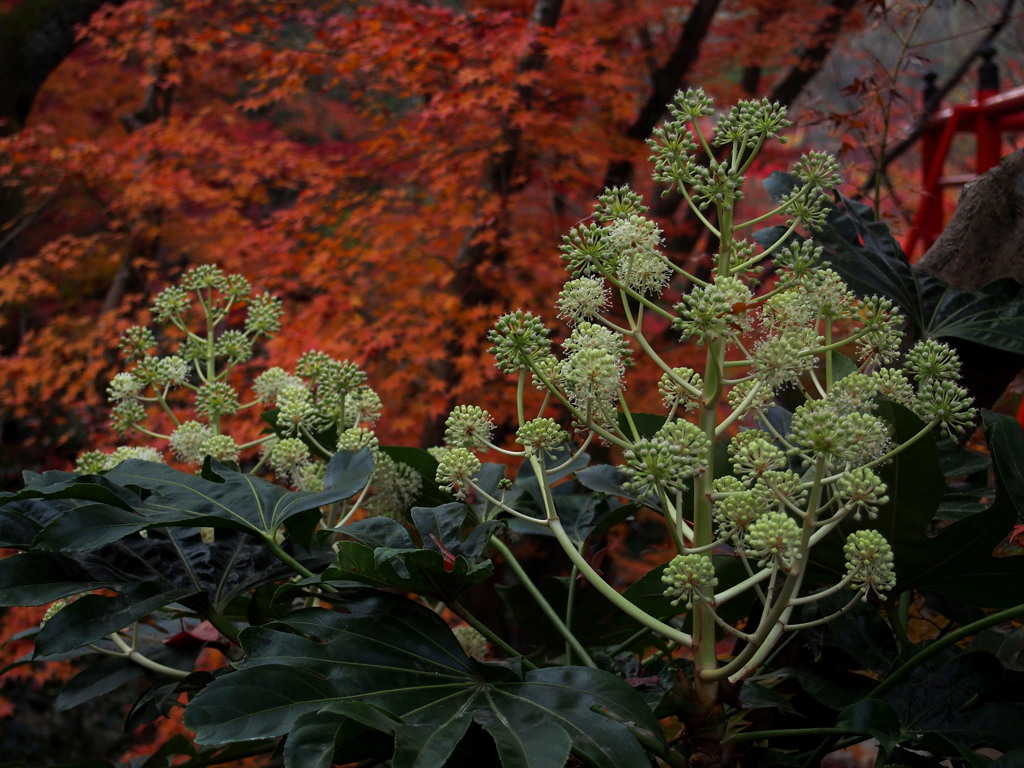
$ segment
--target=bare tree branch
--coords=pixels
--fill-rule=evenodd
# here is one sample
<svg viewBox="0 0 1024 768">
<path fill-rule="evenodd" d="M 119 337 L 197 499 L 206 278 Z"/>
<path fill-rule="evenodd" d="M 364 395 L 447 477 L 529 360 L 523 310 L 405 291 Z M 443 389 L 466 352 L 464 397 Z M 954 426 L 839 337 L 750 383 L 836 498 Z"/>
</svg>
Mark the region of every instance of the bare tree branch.
<svg viewBox="0 0 1024 768">
<path fill-rule="evenodd" d="M 685 84 L 687 75 L 699 57 L 702 43 L 707 35 L 721 0 L 698 0 L 680 31 L 675 47 L 666 63 L 652 74 L 651 81 L 652 88 L 636 119 L 625 132 L 625 137 L 638 141 L 646 141 L 666 110 L 667 105 L 679 89 Z M 633 164 L 626 159 L 610 162 L 605 174 L 604 188 L 628 184 L 633 175 Z"/>
<path fill-rule="evenodd" d="M 892 162 L 899 158 L 913 146 L 922 135 L 933 113 L 945 96 L 957 85 L 961 82 L 973 64 L 992 43 L 1010 20 L 1012 16 L 1013 7 L 1016 0 L 1005 0 L 998 19 L 993 23 L 984 36 L 961 62 L 953 73 L 943 82 L 932 89 L 920 115 L 908 134 L 888 148 L 870 175 L 861 185 L 861 190 L 865 191 L 874 188 L 878 178 Z"/>
</svg>

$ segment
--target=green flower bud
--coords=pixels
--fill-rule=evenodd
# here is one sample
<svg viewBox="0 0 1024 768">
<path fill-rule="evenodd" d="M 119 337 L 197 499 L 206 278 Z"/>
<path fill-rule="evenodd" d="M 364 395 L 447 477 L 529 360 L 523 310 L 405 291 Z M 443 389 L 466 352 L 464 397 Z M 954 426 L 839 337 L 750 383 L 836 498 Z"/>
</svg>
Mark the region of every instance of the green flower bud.
<svg viewBox="0 0 1024 768">
<path fill-rule="evenodd" d="M 312 428 L 316 419 L 316 412 L 312 400 L 312 395 L 306 386 L 299 384 L 292 384 L 283 387 L 278 394 L 277 399 L 278 410 L 277 421 L 277 426 L 287 434 L 291 434 L 302 428 Z"/>
<path fill-rule="evenodd" d="M 605 349 L 590 348 L 581 350 L 563 360 L 559 370 L 559 378 L 571 403 L 579 409 L 590 416 L 591 420 L 600 424 L 612 424 L 615 419 L 615 405 L 622 389 L 624 370 L 621 359 Z"/>
<path fill-rule="evenodd" d="M 893 307 L 892 302 L 881 297 L 873 296 L 861 300 L 858 311 L 865 333 L 857 342 L 858 351 L 863 359 L 880 362 L 886 362 L 898 356 L 903 337 L 903 318 Z"/>
<path fill-rule="evenodd" d="M 117 403 L 112 410 L 110 420 L 111 428 L 120 435 L 124 435 L 131 431 L 145 420 L 145 411 L 143 406 L 138 400 L 123 400 Z"/>
<path fill-rule="evenodd" d="M 252 358 L 253 352 L 252 340 L 245 334 L 236 330 L 227 330 L 216 341 L 214 347 L 214 355 L 225 358 L 233 364 L 244 362 Z"/>
<path fill-rule="evenodd" d="M 663 595 L 672 598 L 671 605 L 677 605 L 684 601 L 687 610 L 692 609 L 694 601 L 704 600 L 707 591 L 717 585 L 718 581 L 716 577 L 713 563 L 710 557 L 704 554 L 686 554 L 675 556 L 666 567 L 660 580 L 666 585 Z"/>
<path fill-rule="evenodd" d="M 844 546 L 847 572 L 853 575 L 852 583 L 855 588 L 864 590 L 865 600 L 870 589 L 878 593 L 890 591 L 895 586 L 896 580 L 891 547 L 882 534 L 875 530 L 861 530 L 850 533 Z"/>
<path fill-rule="evenodd" d="M 833 407 L 838 414 L 847 414 L 861 412 L 871 412 L 875 410 L 875 398 L 878 393 L 878 380 L 875 376 L 855 372 L 835 382 L 828 394 L 828 398 Z"/>
<path fill-rule="evenodd" d="M 719 205 L 731 205 L 743 198 L 743 176 L 734 170 L 730 161 L 719 162 L 715 159 L 710 159 L 707 166 L 698 165 L 693 168 L 693 189 L 692 196 L 694 200 L 702 210 L 712 204 Z"/>
<path fill-rule="evenodd" d="M 375 459 L 379 456 L 379 440 L 373 431 L 362 427 L 352 427 L 341 432 L 338 437 L 337 446 L 337 451 L 358 451 L 364 448 L 368 448 Z"/>
<path fill-rule="evenodd" d="M 195 421 L 186 421 L 179 425 L 170 436 L 169 441 L 170 446 L 175 455 L 179 460 L 190 463 L 201 463 L 207 454 L 204 447 L 206 443 L 213 435 L 212 429 L 208 425 Z"/>
<path fill-rule="evenodd" d="M 268 444 L 267 450 L 269 450 L 268 463 L 276 473 L 294 484 L 305 468 L 311 463 L 311 459 L 308 448 L 303 441 L 297 438 L 287 438 Z"/>
<path fill-rule="evenodd" d="M 814 365 L 815 357 L 811 351 L 821 344 L 823 340 L 812 327 L 790 330 L 771 336 L 757 344 L 753 351 L 754 373 L 770 389 L 775 390 L 786 384 L 794 383 Z"/>
<path fill-rule="evenodd" d="M 648 211 L 642 197 L 627 186 L 622 186 L 614 188 L 606 189 L 604 193 L 599 196 L 598 203 L 595 207 L 595 217 L 600 224 L 607 224 L 620 219 L 628 219 L 634 216 L 645 216 Z"/>
<path fill-rule="evenodd" d="M 299 377 L 291 374 L 279 367 L 272 367 L 258 376 L 253 383 L 253 390 L 258 400 L 263 403 L 271 404 L 275 403 L 281 391 L 288 386 L 303 386 L 302 381 Z"/>
<path fill-rule="evenodd" d="M 833 155 L 823 152 L 811 151 L 802 156 L 795 164 L 792 170 L 794 176 L 808 186 L 830 189 L 837 187 L 842 183 L 842 177 L 839 171 L 839 163 Z"/>
<path fill-rule="evenodd" d="M 777 446 L 772 443 L 769 435 L 761 430 L 746 430 L 736 435 L 730 442 L 728 450 L 734 472 L 740 477 L 750 483 L 768 471 L 786 469 L 789 463 L 784 452 Z"/>
<path fill-rule="evenodd" d="M 875 380 L 877 393 L 891 401 L 911 408 L 914 398 L 914 391 L 909 381 L 901 369 L 881 368 L 873 372 L 872 376 Z"/>
<path fill-rule="evenodd" d="M 743 488 L 741 481 L 736 481 L 741 488 L 722 495 L 717 494 L 713 501 L 713 512 L 717 531 L 721 537 L 732 539 L 735 546 L 743 546 L 750 527 L 761 517 L 771 510 L 763 495 Z"/>
<path fill-rule="evenodd" d="M 628 480 L 623 484 L 624 489 L 639 497 L 651 495 L 657 496 L 660 488 L 671 493 L 685 488 L 692 478 L 706 470 L 711 443 L 706 434 L 697 426 L 686 421 L 678 420 L 664 424 L 652 438 L 639 440 L 625 452 L 626 466 L 622 469 Z"/>
<path fill-rule="evenodd" d="M 679 367 L 673 369 L 671 374 L 667 373 L 663 374 L 658 383 L 658 389 L 666 408 L 670 410 L 679 406 L 686 411 L 694 410 L 701 405 L 704 383 L 702 377 L 692 369 L 687 367 Z"/>
<path fill-rule="evenodd" d="M 125 330 L 121 335 L 119 348 L 124 358 L 128 360 L 140 359 L 148 355 L 150 349 L 156 346 L 156 340 L 152 331 L 148 328 L 140 326 L 134 326 Z"/>
<path fill-rule="evenodd" d="M 126 400 L 135 400 L 141 395 L 144 384 L 145 383 L 130 373 L 123 372 L 115 375 L 110 385 L 107 390 L 109 400 L 116 403 Z"/>
<path fill-rule="evenodd" d="M 799 475 L 791 470 L 787 469 L 779 471 L 768 471 L 759 476 L 752 490 L 768 507 L 773 507 L 779 511 L 784 511 L 787 501 L 800 510 L 806 506 L 808 491 Z"/>
<path fill-rule="evenodd" d="M 157 449 L 146 446 L 122 446 L 115 449 L 110 455 L 109 459 L 110 467 L 115 467 L 122 462 L 132 459 L 157 463 L 162 463 L 163 459 L 162 455 Z"/>
<path fill-rule="evenodd" d="M 610 291 L 604 279 L 599 277 L 580 277 L 566 282 L 559 296 L 557 306 L 560 311 L 558 316 L 565 319 L 572 325 L 591 319 L 602 314 L 610 305 Z"/>
<path fill-rule="evenodd" d="M 159 387 L 176 387 L 185 384 L 188 380 L 190 373 L 190 367 L 186 360 L 178 356 L 161 357 L 157 362 L 154 383 Z"/>
<path fill-rule="evenodd" d="M 436 474 L 436 480 L 440 489 L 451 493 L 460 499 L 464 499 L 472 481 L 474 480 L 482 465 L 479 459 L 473 452 L 465 448 L 457 447 L 445 451 L 441 456 Z"/>
<path fill-rule="evenodd" d="M 906 355 L 905 367 L 915 378 L 919 385 L 935 380 L 958 380 L 960 372 L 960 362 L 954 350 L 946 344 L 930 339 L 925 339 L 916 343 Z"/>
<path fill-rule="evenodd" d="M 889 498 L 886 494 L 887 487 L 873 471 L 866 467 L 857 467 L 842 474 L 835 483 L 835 493 L 840 502 L 840 506 L 836 513 L 853 510 L 855 519 L 860 521 L 862 512 L 866 512 L 870 519 L 876 519 L 878 508 L 888 502 Z"/>
<path fill-rule="evenodd" d="M 204 264 L 191 269 L 182 276 L 180 284 L 184 290 L 199 291 L 209 288 L 223 292 L 229 287 L 229 282 L 222 269 L 213 264 Z"/>
<path fill-rule="evenodd" d="M 955 439 L 972 425 L 976 411 L 971 405 L 972 399 L 966 390 L 951 380 L 932 378 L 920 383 L 912 408 L 923 421 L 937 420 L 938 424 L 949 437 Z"/>
<path fill-rule="evenodd" d="M 245 324 L 245 333 L 254 339 L 260 336 L 271 337 L 280 331 L 281 326 L 280 319 L 283 313 L 282 301 L 268 293 L 265 293 L 255 297 L 248 308 Z"/>
<path fill-rule="evenodd" d="M 568 442 L 570 436 L 557 422 L 549 418 L 538 418 L 525 423 L 516 431 L 516 441 L 526 449 L 528 455 L 554 451 Z"/>
<path fill-rule="evenodd" d="M 201 449 L 202 453 L 224 463 L 238 463 L 240 449 L 236 442 L 231 436 L 223 434 L 209 436 L 203 444 Z"/>
<path fill-rule="evenodd" d="M 672 274 L 671 264 L 658 252 L 662 241 L 661 231 L 654 222 L 639 216 L 614 220 L 604 241 L 615 254 L 616 274 L 618 280 L 638 293 L 659 295 L 667 285 Z"/>
<path fill-rule="evenodd" d="M 745 148 L 755 149 L 761 145 L 766 138 L 778 136 L 782 130 L 791 125 L 786 116 L 786 107 L 776 102 L 769 102 L 766 98 L 759 101 L 741 101 L 732 107 L 729 113 L 721 118 L 716 125 L 712 143 L 717 146 L 733 143 Z"/>
<path fill-rule="evenodd" d="M 777 561 L 783 569 L 790 569 L 794 562 L 802 556 L 800 549 L 801 529 L 789 514 L 778 511 L 771 511 L 761 516 L 750 525 L 745 541 L 745 550 L 748 556 L 757 558 L 760 565 L 764 565 L 771 560 Z"/>
<path fill-rule="evenodd" d="M 97 450 L 93 450 L 82 453 L 77 459 L 74 470 L 76 474 L 88 475 L 101 473 L 110 468 L 107 454 Z"/>
<path fill-rule="evenodd" d="M 181 320 L 188 312 L 193 304 L 186 289 L 179 286 L 170 286 L 159 293 L 155 298 L 152 307 L 153 316 L 157 321 L 164 322 L 174 320 Z"/>
<path fill-rule="evenodd" d="M 488 446 L 495 425 L 489 413 L 478 406 L 472 405 L 458 405 L 450 414 L 446 421 L 445 443 L 452 447 L 464 447 L 473 450 L 482 449 Z"/>
<path fill-rule="evenodd" d="M 200 415 L 214 418 L 224 415 L 231 415 L 237 412 L 240 406 L 237 392 L 227 382 L 210 382 L 201 386 L 196 394 L 196 412 Z"/>
<path fill-rule="evenodd" d="M 703 89 L 687 89 L 685 92 L 681 90 L 676 93 L 672 103 L 667 107 L 673 119 L 689 123 L 714 114 L 714 107 L 713 100 L 707 96 Z"/>
<path fill-rule="evenodd" d="M 375 424 L 379 419 L 383 408 L 383 404 L 377 392 L 368 386 L 362 385 L 347 393 L 345 397 L 345 410 L 353 425 L 361 423 Z"/>
<path fill-rule="evenodd" d="M 501 316 L 488 338 L 495 346 L 488 351 L 495 356 L 498 369 L 505 373 L 515 373 L 521 370 L 530 368 L 536 358 L 550 352 L 549 332 L 540 319 L 528 312 L 518 311 Z"/>
<path fill-rule="evenodd" d="M 604 241 L 608 231 L 605 227 L 592 223 L 587 226 L 579 225 L 563 237 L 563 242 L 560 247 L 561 257 L 565 262 L 570 275 L 575 278 L 592 275 L 603 275 L 614 270 L 614 254 Z"/>
</svg>

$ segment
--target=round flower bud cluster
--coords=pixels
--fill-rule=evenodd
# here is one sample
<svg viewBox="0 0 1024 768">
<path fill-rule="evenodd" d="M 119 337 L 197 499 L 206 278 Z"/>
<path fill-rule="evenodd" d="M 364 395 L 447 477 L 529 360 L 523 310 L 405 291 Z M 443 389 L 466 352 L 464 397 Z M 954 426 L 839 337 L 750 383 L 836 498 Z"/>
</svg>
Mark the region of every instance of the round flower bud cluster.
<svg viewBox="0 0 1024 768">
<path fill-rule="evenodd" d="M 214 434 L 212 429 L 209 425 L 195 421 L 186 421 L 179 425 L 170 436 L 169 444 L 176 458 L 186 463 L 201 463 L 208 454 L 206 447 L 207 442 Z"/>
<path fill-rule="evenodd" d="M 495 425 L 489 413 L 478 406 L 472 405 L 458 405 L 452 410 L 445 423 L 446 429 L 444 439 L 447 445 L 468 448 L 474 450 L 488 448 Z"/>
<path fill-rule="evenodd" d="M 605 241 L 608 229 L 593 223 L 585 227 L 581 225 L 575 228 L 563 237 L 563 242 L 560 248 L 562 259 L 566 262 L 568 270 L 572 277 L 588 276 L 614 270 L 615 263 L 614 254 Z"/>
<path fill-rule="evenodd" d="M 550 353 L 549 331 L 539 319 L 530 313 L 519 310 L 502 316 L 487 337 L 494 345 L 489 351 L 496 359 L 498 368 L 505 373 L 513 373 L 531 368 L 535 359 Z"/>
<path fill-rule="evenodd" d="M 606 240 L 607 247 L 615 253 L 616 277 L 621 283 L 637 293 L 659 295 L 667 285 L 672 273 L 671 264 L 658 252 L 662 241 L 661 231 L 655 223 L 641 216 L 635 215 L 617 219 L 610 225 Z"/>
<path fill-rule="evenodd" d="M 835 485 L 835 493 L 840 502 L 840 506 L 836 514 L 852 510 L 855 521 L 860 519 L 863 512 L 871 519 L 877 518 L 877 509 L 888 502 L 889 498 L 886 494 L 887 487 L 871 469 L 866 467 L 857 467 L 841 474 Z"/>
<path fill-rule="evenodd" d="M 679 315 L 672 323 L 679 332 L 682 341 L 694 336 L 700 344 L 708 344 L 718 339 L 734 339 L 750 329 L 750 318 L 746 310 L 747 303 L 752 297 L 750 289 L 742 282 L 734 278 L 723 278 L 716 282 L 695 288 L 678 303 L 675 308 Z"/>
<path fill-rule="evenodd" d="M 785 469 L 789 464 L 784 452 L 772 442 L 768 434 L 760 430 L 747 430 L 736 435 L 730 443 L 728 450 L 733 469 L 737 476 L 750 484 L 769 471 Z"/>
<path fill-rule="evenodd" d="M 661 395 L 665 407 L 671 411 L 676 408 L 681 408 L 685 411 L 693 410 L 700 406 L 704 384 L 702 377 L 692 369 L 687 367 L 673 368 L 671 374 L 667 372 L 659 379 L 658 390 Z"/>
<path fill-rule="evenodd" d="M 398 520 L 404 520 L 420 492 L 422 484 L 421 475 L 410 466 L 396 461 L 381 450 L 374 455 L 374 470 L 372 480 L 372 493 L 365 505 L 373 515 L 387 517 Z"/>
<path fill-rule="evenodd" d="M 896 582 L 895 572 L 891 547 L 882 534 L 878 531 L 869 529 L 852 532 L 847 538 L 844 548 L 847 572 L 852 576 L 852 586 L 863 591 L 865 600 L 870 589 L 878 594 L 892 590 Z"/>
<path fill-rule="evenodd" d="M 809 400 L 795 410 L 792 421 L 792 440 L 797 446 L 792 452 L 803 457 L 806 462 L 811 463 L 815 456 L 825 456 L 830 466 L 861 465 L 880 458 L 888 451 L 890 444 L 889 427 L 884 421 L 868 413 L 841 413 L 837 411 L 830 399 Z"/>
<path fill-rule="evenodd" d="M 791 121 L 786 117 L 787 109 L 777 102 L 770 102 L 763 97 L 760 101 L 742 101 L 733 106 L 728 114 L 722 117 L 715 126 L 712 143 L 719 146 L 735 142 L 745 148 L 756 148 L 768 137 L 777 137 L 783 130 L 791 125 Z"/>
<path fill-rule="evenodd" d="M 265 450 L 269 451 L 268 460 L 269 465 L 277 475 L 293 485 L 300 485 L 299 481 L 312 461 L 309 449 L 303 441 L 297 438 L 285 438 L 267 444 Z"/>
<path fill-rule="evenodd" d="M 234 438 L 226 434 L 211 435 L 204 443 L 203 448 L 204 453 L 214 459 L 223 463 L 230 463 L 237 464 L 239 459 L 240 451 L 239 447 Z"/>
<path fill-rule="evenodd" d="M 452 493 L 456 498 L 465 499 L 472 482 L 482 466 L 480 459 L 469 449 L 461 447 L 456 447 L 445 450 L 441 455 L 436 473 L 436 480 L 440 489 Z"/>
<path fill-rule="evenodd" d="M 713 511 L 716 528 L 720 537 L 730 539 L 735 547 L 744 547 L 748 530 L 756 521 L 771 510 L 764 495 L 747 488 L 740 480 L 731 476 L 724 476 L 714 481 Z"/>
<path fill-rule="evenodd" d="M 144 446 L 121 446 L 109 454 L 98 451 L 92 451 L 86 452 L 79 456 L 74 471 L 79 474 L 98 474 L 114 468 L 124 461 L 131 459 L 161 463 L 163 458 L 160 452 L 153 448 Z"/>
<path fill-rule="evenodd" d="M 706 434 L 698 426 L 682 420 L 665 423 L 652 438 L 639 440 L 625 452 L 626 466 L 622 469 L 627 478 L 623 488 L 638 497 L 658 496 L 660 491 L 674 493 L 683 490 L 693 478 L 707 468 L 711 444 Z"/>
<path fill-rule="evenodd" d="M 523 424 L 516 432 L 516 442 L 524 446 L 527 455 L 537 455 L 553 451 L 565 445 L 569 440 L 569 435 L 557 422 L 550 418 L 537 418 Z"/>
<path fill-rule="evenodd" d="M 559 317 L 566 319 L 568 323 L 574 325 L 599 316 L 609 308 L 611 296 L 610 291 L 604 279 L 597 277 L 587 276 L 573 279 L 565 283 L 558 300 Z"/>
<path fill-rule="evenodd" d="M 352 427 L 339 434 L 336 447 L 338 451 L 357 451 L 367 448 L 376 461 L 380 454 L 380 447 L 379 440 L 374 432 L 370 429 L 362 427 Z"/>
<path fill-rule="evenodd" d="M 976 411 L 972 405 L 972 399 L 964 388 L 959 385 L 960 362 L 954 350 L 945 344 L 928 338 L 915 344 L 906 355 L 906 368 L 914 376 L 917 386 L 911 407 L 924 421 L 935 421 L 948 436 L 955 438 L 973 424 Z"/>
<path fill-rule="evenodd" d="M 706 554 L 687 554 L 677 555 L 667 564 L 661 578 L 666 587 L 663 593 L 666 597 L 672 598 L 671 605 L 677 605 L 683 601 L 687 610 L 692 609 L 694 601 L 702 600 L 705 589 L 718 585 L 713 562 Z"/>
<path fill-rule="evenodd" d="M 744 547 L 747 555 L 758 559 L 759 565 L 764 565 L 771 561 L 777 562 L 784 571 L 790 569 L 796 561 L 802 557 L 800 545 L 801 531 L 795 520 L 783 511 L 770 511 L 757 519 L 750 526 L 744 543 Z"/>
<path fill-rule="evenodd" d="M 201 415 L 213 418 L 236 413 L 240 407 L 238 394 L 230 384 L 222 381 L 208 382 L 201 386 L 196 393 L 196 412 Z"/>
</svg>

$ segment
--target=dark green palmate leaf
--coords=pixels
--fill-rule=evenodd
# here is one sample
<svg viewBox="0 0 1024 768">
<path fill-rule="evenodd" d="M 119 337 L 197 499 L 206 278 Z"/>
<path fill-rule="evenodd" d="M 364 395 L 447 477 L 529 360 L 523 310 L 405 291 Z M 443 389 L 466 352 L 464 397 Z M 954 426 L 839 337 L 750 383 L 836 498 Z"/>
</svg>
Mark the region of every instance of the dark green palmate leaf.
<svg viewBox="0 0 1024 768">
<path fill-rule="evenodd" d="M 224 526 L 254 532 L 266 538 L 276 536 L 277 530 L 293 516 L 349 498 L 365 486 L 373 470 L 372 457 L 367 449 L 357 452 L 339 451 L 328 465 L 324 492 L 295 492 L 248 474 L 230 470 L 215 463 L 211 467 L 214 480 L 178 471 L 166 465 L 136 460 L 126 461 L 106 474 L 104 478 L 123 486 L 142 489 L 150 494 L 135 508 L 150 525 Z"/>
<path fill-rule="evenodd" d="M 250 588 L 288 575 L 289 571 L 268 550 L 264 542 L 272 540 L 280 526 L 308 516 L 319 518 L 319 506 L 348 498 L 364 486 L 373 468 L 369 451 L 339 453 L 329 464 L 323 493 L 293 492 L 260 479 L 215 465 L 210 479 L 179 472 L 164 465 L 134 460 L 125 462 L 103 476 L 79 476 L 68 473 L 50 473 L 29 477 L 29 484 L 21 493 L 0 497 L 4 515 L 0 520 L 0 540 L 30 551 L 0 561 L 0 605 L 32 605 L 105 587 L 121 590 L 127 585 L 149 584 L 178 600 L 182 589 L 219 609 Z M 206 541 L 196 525 L 217 528 L 213 543 Z M 307 558 L 325 560 L 314 553 Z M 137 535 L 146 529 L 148 537 Z"/>
<path fill-rule="evenodd" d="M 351 540 L 339 542 L 336 546 L 337 556 L 335 566 L 323 574 L 323 581 L 330 582 L 348 580 L 379 587 L 394 588 L 419 594 L 450 599 L 458 595 L 462 590 L 487 578 L 493 570 L 491 562 L 482 558 L 488 537 L 501 523 L 492 520 L 476 525 L 464 539 L 462 533 L 468 511 L 467 507 L 458 501 L 431 508 L 416 508 L 412 510 L 413 532 L 393 519 L 382 517 L 367 518 L 347 526 L 341 530 Z"/>
<path fill-rule="evenodd" d="M 901 743 L 914 750 L 932 753 L 936 757 L 968 758 L 972 764 L 987 765 L 987 761 L 975 762 L 975 749 L 989 747 L 1004 751 L 1018 746 L 1024 723 L 1024 713 L 1016 703 L 1004 703 L 998 693 L 1006 678 L 1006 670 L 991 654 L 975 652 L 959 655 L 935 665 L 925 665 L 915 670 L 912 677 L 891 690 L 883 699 L 865 699 L 849 706 L 840 715 L 837 725 L 872 735 L 878 740 L 885 754 Z"/>
<path fill-rule="evenodd" d="M 85 646 L 132 624 L 168 604 L 189 596 L 193 592 L 188 589 L 162 591 L 151 582 L 130 586 L 123 594 L 107 597 L 94 594 L 85 595 L 64 607 L 43 625 L 35 641 L 35 657 L 41 659 L 55 656 Z"/>
<path fill-rule="evenodd" d="M 297 612 L 284 621 L 245 630 L 241 639 L 246 655 L 236 671 L 214 681 L 187 706 L 185 724 L 196 731 L 198 742 L 210 745 L 288 735 L 287 766 L 300 768 L 296 755 L 319 755 L 312 764 L 326 766 L 326 731 L 352 720 L 394 734 L 394 768 L 441 768 L 473 722 L 492 736 L 506 768 L 563 768 L 570 750 L 598 768 L 648 765 L 649 759 L 629 729 L 615 720 L 632 723 L 659 741 L 660 728 L 643 701 L 628 684 L 611 674 L 586 668 L 562 667 L 525 671 L 515 664 L 481 663 L 467 658 L 444 621 L 423 606 L 392 594 L 381 593 L 337 600 L 349 613 L 317 608 Z"/>
</svg>

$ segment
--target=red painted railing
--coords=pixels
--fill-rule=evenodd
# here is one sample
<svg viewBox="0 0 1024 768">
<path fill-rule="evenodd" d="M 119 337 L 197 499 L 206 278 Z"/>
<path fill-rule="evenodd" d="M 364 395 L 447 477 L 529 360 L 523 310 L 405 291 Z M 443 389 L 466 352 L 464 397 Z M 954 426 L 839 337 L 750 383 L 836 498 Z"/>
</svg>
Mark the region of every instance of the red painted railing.
<svg viewBox="0 0 1024 768">
<path fill-rule="evenodd" d="M 931 117 L 922 135 L 921 146 L 922 198 L 912 225 L 902 241 L 903 249 L 912 262 L 938 238 L 945 224 L 944 188 L 963 184 L 995 166 L 1003 156 L 1002 141 L 1004 133 L 1024 130 L 1024 87 L 1000 92 L 996 65 L 992 59 L 995 51 L 990 48 L 983 53 L 984 61 L 979 68 L 979 82 L 975 100 L 968 103 L 938 110 Z M 961 133 L 974 133 L 976 145 L 974 174 L 945 175 L 945 165 L 954 138 Z"/>
</svg>

